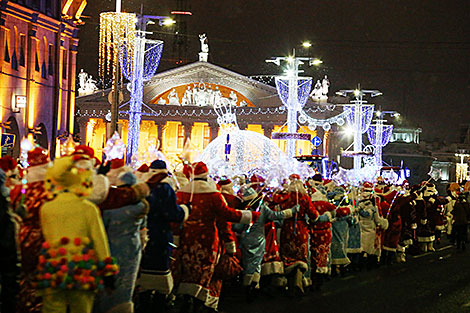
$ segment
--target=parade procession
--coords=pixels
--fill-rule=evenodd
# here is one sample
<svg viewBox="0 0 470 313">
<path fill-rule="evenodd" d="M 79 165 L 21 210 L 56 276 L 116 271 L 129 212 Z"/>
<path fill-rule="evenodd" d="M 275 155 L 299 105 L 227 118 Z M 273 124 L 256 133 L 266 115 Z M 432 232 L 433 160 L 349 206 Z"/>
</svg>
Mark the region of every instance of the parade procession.
<svg viewBox="0 0 470 313">
<path fill-rule="evenodd" d="M 188 0 L 168 1 L 158 5 L 150 1 L 120 1 L 89 3 L 85 0 L 29 1 L 2 1 L 0 5 L 0 123 L 1 146 L 0 169 L 0 313 L 179 313 L 238 312 L 463 312 L 470 308 L 467 245 L 470 220 L 470 134 L 468 102 L 468 60 L 468 42 L 412 40 L 375 40 L 368 29 L 360 39 L 351 39 L 357 29 L 344 30 L 350 39 L 333 39 L 336 25 L 312 29 L 312 43 L 288 33 L 271 40 L 265 34 L 279 15 L 287 19 L 290 13 L 274 1 L 271 9 L 235 1 L 233 10 L 207 4 L 189 5 Z M 373 49 L 396 50 L 398 46 L 409 63 L 400 63 L 398 54 L 375 53 Z M 449 69 L 443 70 L 436 57 L 445 52 L 461 61 L 446 60 Z M 259 17 L 247 37 L 245 30 L 253 16 Z M 336 4 L 323 10 L 343 7 L 351 13 L 350 4 Z M 466 91 L 452 98 L 448 93 L 459 88 Z M 446 18 L 435 23 L 459 23 L 457 19 Z M 143 13 L 163 10 L 164 16 Z M 400 81 L 396 72 L 405 72 Z"/>
</svg>

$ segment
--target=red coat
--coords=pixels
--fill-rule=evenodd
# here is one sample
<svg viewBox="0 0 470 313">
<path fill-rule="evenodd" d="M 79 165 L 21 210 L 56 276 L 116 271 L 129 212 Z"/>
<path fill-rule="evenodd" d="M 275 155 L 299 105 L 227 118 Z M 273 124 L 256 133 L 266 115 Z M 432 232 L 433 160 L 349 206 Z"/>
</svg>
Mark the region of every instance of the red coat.
<svg viewBox="0 0 470 313">
<path fill-rule="evenodd" d="M 311 229 L 311 238 L 310 242 L 311 260 L 312 260 L 311 264 L 312 268 L 316 270 L 317 273 L 326 274 L 328 273 L 328 266 L 327 262 L 332 238 L 331 227 L 331 222 L 327 222 L 319 223 L 312 224 Z M 327 201 L 314 201 L 313 204 L 319 215 L 322 215 L 328 212 L 333 212 L 337 207 L 331 203 Z"/>
<path fill-rule="evenodd" d="M 317 220 L 319 214 L 315 209 L 308 195 L 294 192 L 289 192 L 287 200 L 280 204 L 282 210 L 292 208 L 296 203 L 300 205 L 299 211 L 295 216 L 295 218 L 285 220 L 282 226 L 280 250 L 282 259 L 284 264 L 285 272 L 288 273 L 298 266 L 303 270 L 308 270 L 308 264 L 307 259 L 308 249 L 309 231 L 306 220 L 307 215 L 311 221 Z"/>
<path fill-rule="evenodd" d="M 214 270 L 216 264 L 220 253 L 219 234 L 217 227 L 217 222 L 223 221 L 248 224 L 252 221 L 252 212 L 236 210 L 228 207 L 226 202 L 221 194 L 217 189 L 215 183 L 208 178 L 207 181 L 203 180 L 196 180 L 188 184 L 178 191 L 177 196 L 177 200 L 178 204 L 191 203 L 191 212 L 181 231 L 179 254 L 182 266 L 182 275 L 178 293 L 185 294 L 195 297 L 205 302 L 209 299 L 210 285 Z"/>
</svg>

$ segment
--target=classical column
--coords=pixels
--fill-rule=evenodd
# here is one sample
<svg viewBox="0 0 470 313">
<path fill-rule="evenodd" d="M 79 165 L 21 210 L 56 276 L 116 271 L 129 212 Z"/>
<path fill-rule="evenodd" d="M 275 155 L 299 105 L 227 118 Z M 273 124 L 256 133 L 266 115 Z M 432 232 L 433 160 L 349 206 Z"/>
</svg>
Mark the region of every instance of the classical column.
<svg viewBox="0 0 470 313">
<path fill-rule="evenodd" d="M 269 138 L 271 138 L 273 130 L 273 125 L 263 125 L 264 135 Z"/>
<path fill-rule="evenodd" d="M 219 129 L 219 125 L 216 123 L 211 123 L 209 124 L 210 130 L 210 140 L 213 141 L 216 137 L 217 139 Z"/>
<path fill-rule="evenodd" d="M 192 122 L 182 122 L 182 124 L 184 128 L 184 137 L 185 143 L 187 139 L 191 137 L 191 132 L 193 124 Z"/>
<path fill-rule="evenodd" d="M 87 130 L 87 126 L 88 118 L 82 117 L 81 117 L 77 119 L 77 121 L 79 126 L 80 134 L 80 143 L 84 145 L 86 145 L 88 144 L 86 140 L 87 140 L 86 136 Z"/>
<path fill-rule="evenodd" d="M 163 150 L 163 134 L 165 123 L 163 122 L 158 122 L 157 127 L 157 135 L 159 150 Z"/>
</svg>

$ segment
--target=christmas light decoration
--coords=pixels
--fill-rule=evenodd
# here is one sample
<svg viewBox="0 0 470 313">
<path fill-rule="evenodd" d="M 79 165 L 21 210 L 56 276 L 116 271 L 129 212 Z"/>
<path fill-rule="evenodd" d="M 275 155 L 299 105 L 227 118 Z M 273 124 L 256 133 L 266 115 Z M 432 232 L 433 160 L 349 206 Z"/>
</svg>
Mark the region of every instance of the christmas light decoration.
<svg viewBox="0 0 470 313">
<path fill-rule="evenodd" d="M 377 122 L 370 126 L 367 132 L 368 139 L 371 144 L 375 147 L 375 154 L 376 162 L 377 166 L 382 167 L 382 150 L 390 141 L 393 131 L 393 125 L 384 125 L 385 120 L 380 119 L 375 121 Z"/>
<path fill-rule="evenodd" d="M 117 159 L 123 159 L 126 148 L 124 143 L 117 132 L 115 132 L 111 138 L 107 140 L 105 148 L 103 150 L 106 155 L 106 159 L 108 160 Z"/>
<path fill-rule="evenodd" d="M 357 89 L 351 90 L 341 90 L 337 92 L 338 95 L 345 96 L 352 94 L 355 98 L 350 104 L 344 105 L 343 109 L 346 114 L 346 122 L 354 134 L 353 148 L 354 156 L 354 168 L 356 171 L 362 169 L 362 156 L 360 152 L 363 151 L 362 137 L 369 127 L 373 117 L 374 109 L 374 104 L 367 104 L 367 100 L 364 100 L 364 95 L 368 94 L 374 97 L 383 94 L 377 90 L 361 90 L 360 84 Z"/>
<path fill-rule="evenodd" d="M 115 67 L 113 65 L 118 63 L 119 52 L 123 44 L 125 44 L 128 52 L 127 57 L 128 72 L 132 69 L 132 61 L 136 30 L 136 15 L 131 13 L 113 12 L 105 12 L 100 14 L 100 32 L 99 55 L 99 74 L 102 79 L 110 75 L 117 80 Z"/>
<path fill-rule="evenodd" d="M 63 156 L 69 155 L 73 153 L 75 149 L 76 146 L 80 144 L 76 142 L 75 142 L 72 134 L 69 134 L 69 135 L 65 141 L 61 141 L 60 148 L 60 155 Z"/>
</svg>

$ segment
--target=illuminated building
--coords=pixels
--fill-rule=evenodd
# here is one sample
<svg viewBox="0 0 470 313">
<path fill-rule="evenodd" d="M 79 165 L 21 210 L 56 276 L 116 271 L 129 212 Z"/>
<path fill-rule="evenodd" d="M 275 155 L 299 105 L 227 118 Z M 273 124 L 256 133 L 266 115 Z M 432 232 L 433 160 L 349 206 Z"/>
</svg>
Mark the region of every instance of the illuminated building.
<svg viewBox="0 0 470 313">
<path fill-rule="evenodd" d="M 160 146 L 161 150 L 170 158 L 174 158 L 182 152 L 186 138 L 190 138 L 192 147 L 195 153 L 201 152 L 219 133 L 216 111 L 209 104 L 215 97 L 224 97 L 234 100 L 237 105 L 236 114 L 240 129 L 245 129 L 257 132 L 271 138 L 273 132 L 281 132 L 286 119 L 286 113 L 279 98 L 275 87 L 250 78 L 210 63 L 200 61 L 177 67 L 157 74 L 144 85 L 143 99 L 144 103 L 139 141 L 139 154 L 143 153 L 150 147 Z M 107 122 L 106 117 L 111 109 L 108 100 L 109 89 L 105 91 L 77 98 L 77 120 L 83 144 L 89 145 L 101 154 L 107 136 L 106 132 Z M 120 121 L 119 126 L 122 139 L 127 143 L 128 125 L 127 117 L 128 104 L 121 106 L 119 117 Z M 297 145 L 297 154 L 310 154 L 313 147 L 309 141 L 299 141 Z M 298 133 L 307 133 L 316 136 L 316 130 L 311 130 L 307 127 L 299 127 Z M 311 114 L 316 112 L 313 103 L 308 102 L 304 110 Z M 285 140 L 273 140 L 285 152 Z M 124 103 L 130 100 L 127 89 L 124 93 Z"/>
<path fill-rule="evenodd" d="M 21 137 L 26 137 L 33 129 L 37 144 L 55 151 L 56 141 L 57 136 L 67 131 L 73 132 L 74 126 L 75 101 L 76 59 L 78 43 L 78 25 L 82 24 L 81 15 L 87 4 L 87 0 L 65 0 L 59 1 L 35 0 L 2 1 L 0 21 L 0 121 L 9 122 L 10 128 L 0 130 L 16 135 L 15 147 L 6 152 L 16 157 L 19 155 Z"/>
</svg>

